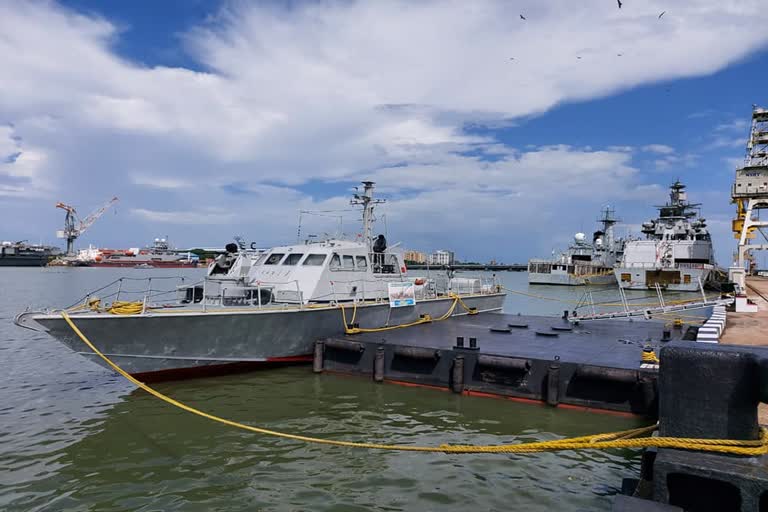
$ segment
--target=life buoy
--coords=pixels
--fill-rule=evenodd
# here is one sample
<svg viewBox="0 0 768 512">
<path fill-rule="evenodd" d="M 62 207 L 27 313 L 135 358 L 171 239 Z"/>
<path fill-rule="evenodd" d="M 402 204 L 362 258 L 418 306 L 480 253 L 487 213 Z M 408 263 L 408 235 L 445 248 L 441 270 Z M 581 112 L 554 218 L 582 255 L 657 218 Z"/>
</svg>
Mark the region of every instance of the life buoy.
<svg viewBox="0 0 768 512">
<path fill-rule="evenodd" d="M 414 282 L 415 285 L 423 285 L 425 284 L 425 280 L 421 278 L 416 278 Z"/>
</svg>

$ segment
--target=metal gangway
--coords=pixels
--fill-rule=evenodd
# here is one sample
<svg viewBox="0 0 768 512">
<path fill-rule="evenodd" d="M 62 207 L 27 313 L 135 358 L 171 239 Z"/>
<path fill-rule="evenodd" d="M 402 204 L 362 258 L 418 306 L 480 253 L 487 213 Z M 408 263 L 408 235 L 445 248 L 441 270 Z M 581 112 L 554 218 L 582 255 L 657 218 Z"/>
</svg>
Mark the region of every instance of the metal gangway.
<svg viewBox="0 0 768 512">
<path fill-rule="evenodd" d="M 623 287 L 619 287 L 621 311 L 598 312 L 597 308 L 607 304 L 595 302 L 592 290 L 587 290 L 578 302 L 573 315 L 569 315 L 568 319 L 572 324 L 584 321 L 629 318 L 641 317 L 647 320 L 651 319 L 655 316 L 666 315 L 672 313 L 699 309 L 721 305 L 727 305 L 732 302 L 733 298 L 725 298 L 711 299 L 706 296 L 701 279 L 698 280 L 701 300 L 666 302 L 663 295 L 663 288 L 656 282 L 655 287 L 658 304 L 651 306 L 647 304 L 641 308 L 632 308 Z M 582 308 L 587 308 L 590 312 L 586 314 L 579 314 L 575 312 Z"/>
</svg>

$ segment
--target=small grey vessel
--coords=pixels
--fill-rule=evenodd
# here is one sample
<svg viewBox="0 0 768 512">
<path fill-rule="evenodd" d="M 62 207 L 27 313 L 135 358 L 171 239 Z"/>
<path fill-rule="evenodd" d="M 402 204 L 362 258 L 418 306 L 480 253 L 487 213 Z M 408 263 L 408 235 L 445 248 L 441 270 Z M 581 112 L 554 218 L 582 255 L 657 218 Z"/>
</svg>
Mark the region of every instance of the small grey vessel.
<svg viewBox="0 0 768 512">
<path fill-rule="evenodd" d="M 598 221 L 602 225 L 600 229 L 594 232 L 590 243 L 584 233 L 575 233 L 574 241 L 568 249 L 555 258 L 549 259 L 530 259 L 528 266 L 528 278 L 529 284 L 579 286 L 586 285 L 605 285 L 614 283 L 614 265 L 621 258 L 625 242 L 623 239 L 616 239 L 614 235 L 614 226 L 618 221 L 614 216 L 614 211 L 609 207 L 605 207 Z"/>
<path fill-rule="evenodd" d="M 167 301 L 168 294 L 153 292 L 151 283 L 133 314 L 115 314 L 120 308 L 110 308 L 106 301 L 126 300 L 122 279 L 114 283 L 116 290 L 102 289 L 99 297 L 89 296 L 69 313 L 74 322 L 97 348 L 130 373 L 148 379 L 179 375 L 190 370 L 211 369 L 225 365 L 307 360 L 317 339 L 344 334 L 347 326 L 351 324 L 363 329 L 412 323 L 427 315 L 433 319 L 448 316 L 501 310 L 505 295 L 494 282 L 483 279 L 409 275 L 400 249 L 387 247 L 384 236 L 371 237 L 374 204 L 372 182 L 364 182 L 364 192 L 355 195 L 352 203 L 363 206 L 363 233 L 360 241 L 334 239 L 276 247 L 262 253 L 239 251 L 236 244 L 229 244 L 227 252 L 211 264 L 203 281 L 177 286 L 175 300 Z M 17 325 L 46 332 L 73 350 L 103 365 L 71 330 L 57 310 L 23 312 L 14 319 Z"/>
</svg>

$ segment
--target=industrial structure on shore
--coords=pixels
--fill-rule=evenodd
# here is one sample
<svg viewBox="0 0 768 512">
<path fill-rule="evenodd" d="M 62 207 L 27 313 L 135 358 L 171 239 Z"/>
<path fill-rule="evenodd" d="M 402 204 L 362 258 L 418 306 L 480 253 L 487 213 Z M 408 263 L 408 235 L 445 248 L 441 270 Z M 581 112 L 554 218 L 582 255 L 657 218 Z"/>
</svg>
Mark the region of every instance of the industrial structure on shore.
<svg viewBox="0 0 768 512">
<path fill-rule="evenodd" d="M 768 109 L 753 106 L 750 135 L 747 144 L 744 165 L 737 170 L 731 193 L 732 202 L 736 205 L 736 216 L 732 223 L 733 236 L 738 240 L 734 264 L 729 270 L 729 280 L 735 283 L 737 291 L 736 311 L 757 311 L 757 306 L 748 302 L 746 295 L 746 274 L 756 272 L 752 251 L 768 249 L 768 236 L 763 228 L 768 227 L 768 219 L 760 219 L 760 211 L 768 208 Z M 759 243 L 756 240 L 758 232 L 762 239 Z"/>
</svg>

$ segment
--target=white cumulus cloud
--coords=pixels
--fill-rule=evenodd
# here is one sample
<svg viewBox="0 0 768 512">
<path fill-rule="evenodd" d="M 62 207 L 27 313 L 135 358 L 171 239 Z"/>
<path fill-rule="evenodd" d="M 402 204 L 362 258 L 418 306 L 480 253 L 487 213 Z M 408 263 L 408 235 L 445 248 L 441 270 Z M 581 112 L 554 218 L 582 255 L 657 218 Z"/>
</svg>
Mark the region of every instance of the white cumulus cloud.
<svg viewBox="0 0 768 512">
<path fill-rule="evenodd" d="M 53 230 L 50 214 L 39 214 L 42 203 L 21 203 L 21 198 L 45 195 L 77 204 L 94 204 L 117 193 L 133 215 L 117 222 L 122 229 L 91 228 L 95 236 L 147 237 L 154 223 L 201 224 L 200 231 L 179 231 L 207 241 L 221 239 L 222 230 L 208 226 L 232 223 L 232 230 L 254 229 L 262 239 L 277 240 L 296 217 L 296 209 L 345 201 L 314 196 L 315 191 L 373 176 L 400 204 L 389 225 L 415 237 L 417 229 L 429 229 L 435 244 L 454 238 L 456 230 L 473 230 L 473 236 L 491 236 L 504 221 L 512 223 L 550 200 L 552 216 L 576 207 L 582 214 L 609 197 L 632 197 L 649 185 L 637 171 L 629 144 L 603 148 L 565 147 L 556 131 L 546 147 L 514 148 L 466 128 L 508 126 L 567 102 L 588 100 L 657 81 L 712 74 L 766 46 L 768 14 L 759 0 L 709 2 L 702 0 L 679 1 L 660 21 L 656 16 L 669 5 L 660 1 L 639 2 L 620 10 L 610 2 L 590 0 L 563 7 L 560 2 L 481 0 L 470 2 L 450 1 L 318 2 L 279 4 L 232 2 L 204 25 L 188 28 L 183 44 L 199 64 L 198 70 L 141 65 L 115 53 L 113 41 L 123 36 L 111 20 L 69 10 L 50 2 L 0 2 L 0 121 L 11 123 L 22 153 L 14 162 L 0 163 L 0 215 L 23 214 L 35 230 Z M 659 143 L 646 146 L 646 151 L 673 156 L 669 146 Z M 8 137 L 0 133 L 0 154 L 7 150 Z M 461 214 L 451 211 L 457 203 L 465 206 Z"/>
</svg>

